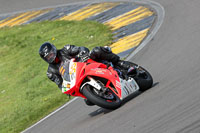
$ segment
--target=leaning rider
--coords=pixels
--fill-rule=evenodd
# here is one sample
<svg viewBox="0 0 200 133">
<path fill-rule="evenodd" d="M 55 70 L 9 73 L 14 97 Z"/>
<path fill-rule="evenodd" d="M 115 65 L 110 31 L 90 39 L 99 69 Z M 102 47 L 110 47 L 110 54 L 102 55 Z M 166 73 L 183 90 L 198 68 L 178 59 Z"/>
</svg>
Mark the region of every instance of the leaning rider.
<svg viewBox="0 0 200 133">
<path fill-rule="evenodd" d="M 46 42 L 42 44 L 39 49 L 39 53 L 40 57 L 44 60 L 49 64 L 47 72 L 47 77 L 52 81 L 56 83 L 61 90 L 62 88 L 62 84 L 63 80 L 59 72 L 59 68 L 61 64 L 61 62 L 64 62 L 65 60 L 69 60 L 73 58 L 75 58 L 79 55 L 87 54 L 92 59 L 99 62 L 103 60 L 106 61 L 111 62 L 115 65 L 125 69 L 128 69 L 130 66 L 124 61 L 120 60 L 120 57 L 112 52 L 110 48 L 111 47 L 106 46 L 102 47 L 96 47 L 91 50 L 93 51 L 89 51 L 89 49 L 85 47 L 80 47 L 73 45 L 68 45 L 70 44 L 65 45 L 62 49 L 57 50 L 55 46 L 52 44 L 48 42 Z M 93 105 L 91 102 L 86 99 L 85 101 L 87 105 Z"/>
</svg>

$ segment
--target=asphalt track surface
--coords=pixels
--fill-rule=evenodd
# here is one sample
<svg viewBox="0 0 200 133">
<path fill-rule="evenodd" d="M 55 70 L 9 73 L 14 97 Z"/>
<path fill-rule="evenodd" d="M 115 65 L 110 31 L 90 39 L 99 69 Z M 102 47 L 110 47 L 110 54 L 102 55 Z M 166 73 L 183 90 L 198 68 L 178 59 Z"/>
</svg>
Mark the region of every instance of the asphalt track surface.
<svg viewBox="0 0 200 133">
<path fill-rule="evenodd" d="M 81 99 L 76 100 L 60 111 L 42 122 L 38 125 L 27 131 L 27 132 L 40 133 L 44 132 L 53 133 L 100 133 L 104 132 L 115 133 L 184 133 L 200 133 L 200 66 L 199 68 L 200 60 L 200 43 L 200 19 L 199 14 L 200 0 L 166 0 L 154 0 L 162 5 L 165 10 L 165 18 L 161 27 L 153 39 L 138 53 L 133 57 L 130 60 L 143 66 L 149 70 L 154 79 L 155 86 L 149 90 L 124 104 L 121 108 L 113 111 L 102 109 L 96 106 L 92 107 L 87 107 Z M 6 0 L 1 1 L 0 8 L 1 13 L 5 13 L 9 12 L 18 11 L 30 8 L 35 8 L 60 4 L 71 3 L 72 1 L 56 0 L 58 1 L 50 0 L 37 1 L 25 0 Z"/>
</svg>

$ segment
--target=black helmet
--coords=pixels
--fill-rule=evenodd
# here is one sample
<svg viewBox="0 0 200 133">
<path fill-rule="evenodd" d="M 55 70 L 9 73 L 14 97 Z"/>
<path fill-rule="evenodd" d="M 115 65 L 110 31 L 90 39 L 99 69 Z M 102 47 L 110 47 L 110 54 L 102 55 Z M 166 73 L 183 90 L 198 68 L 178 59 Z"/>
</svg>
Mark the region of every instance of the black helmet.
<svg viewBox="0 0 200 133">
<path fill-rule="evenodd" d="M 40 57 L 46 61 L 48 63 L 53 63 L 55 59 L 57 54 L 57 50 L 55 46 L 52 44 L 48 42 L 45 42 L 45 43 L 41 45 L 39 51 Z"/>
</svg>

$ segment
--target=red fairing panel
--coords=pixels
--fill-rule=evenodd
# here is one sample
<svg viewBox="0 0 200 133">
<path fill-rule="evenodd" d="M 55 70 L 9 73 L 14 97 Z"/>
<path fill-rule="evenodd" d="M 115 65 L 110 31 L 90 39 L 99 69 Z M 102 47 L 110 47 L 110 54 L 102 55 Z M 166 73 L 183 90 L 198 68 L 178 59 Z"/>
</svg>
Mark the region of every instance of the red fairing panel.
<svg viewBox="0 0 200 133">
<path fill-rule="evenodd" d="M 107 66 L 103 64 L 99 63 L 92 63 L 92 64 L 87 66 L 85 70 L 86 70 L 86 75 L 101 77 L 107 79 L 113 84 L 116 89 L 117 93 L 116 93 L 114 89 L 113 91 L 113 88 L 108 85 L 110 84 L 106 85 L 110 87 L 109 88 L 120 98 L 121 98 L 121 85 L 118 74 L 117 73 L 112 67 L 107 68 Z"/>
<path fill-rule="evenodd" d="M 66 92 L 65 93 L 65 94 L 69 94 L 73 96 L 79 96 L 85 98 L 79 91 L 82 83 L 84 79 L 88 76 L 94 76 L 101 77 L 107 79 L 108 79 L 108 81 L 106 85 L 106 87 L 110 88 L 119 98 L 122 98 L 121 85 L 119 77 L 116 71 L 111 67 L 107 68 L 108 67 L 104 64 L 96 62 L 92 60 L 88 60 L 86 64 L 86 62 L 82 63 L 80 62 L 76 62 L 76 81 L 75 86 L 71 88 L 71 89 Z M 113 84 L 115 88 L 112 88 L 110 83 L 112 83 Z"/>
</svg>

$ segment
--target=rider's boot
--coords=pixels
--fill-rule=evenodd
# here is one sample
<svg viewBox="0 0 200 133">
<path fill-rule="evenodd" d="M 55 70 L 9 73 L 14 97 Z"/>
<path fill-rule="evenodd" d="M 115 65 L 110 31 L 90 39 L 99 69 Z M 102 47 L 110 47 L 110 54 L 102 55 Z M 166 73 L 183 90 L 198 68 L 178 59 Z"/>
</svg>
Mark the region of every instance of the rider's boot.
<svg viewBox="0 0 200 133">
<path fill-rule="evenodd" d="M 127 61 L 120 60 L 114 64 L 124 70 L 128 70 L 131 66 Z"/>
<path fill-rule="evenodd" d="M 137 70 L 135 66 L 131 66 L 130 63 L 126 62 L 128 61 L 119 60 L 115 65 L 119 67 L 124 70 L 127 70 L 127 74 L 134 74 L 138 71 Z"/>
</svg>

